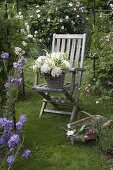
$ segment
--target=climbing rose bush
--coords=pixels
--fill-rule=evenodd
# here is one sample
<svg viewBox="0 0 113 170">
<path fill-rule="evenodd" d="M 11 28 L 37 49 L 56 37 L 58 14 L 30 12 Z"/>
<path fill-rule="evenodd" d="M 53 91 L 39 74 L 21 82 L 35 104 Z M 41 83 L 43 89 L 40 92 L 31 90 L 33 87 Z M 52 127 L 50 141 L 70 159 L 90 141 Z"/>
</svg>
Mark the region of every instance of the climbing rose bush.
<svg viewBox="0 0 113 170">
<path fill-rule="evenodd" d="M 78 0 L 76 1 L 73 0 L 69 1 L 67 0 L 58 2 L 54 0 L 51 0 L 44 5 L 42 6 L 37 6 L 31 11 L 29 16 L 32 30 L 37 30 L 38 32 L 37 36 L 39 40 L 39 42 L 43 43 L 45 45 L 49 45 L 51 42 L 51 40 L 53 33 L 81 33 L 85 31 L 85 24 L 88 18 L 86 16 L 87 12 L 85 8 Z"/>
</svg>

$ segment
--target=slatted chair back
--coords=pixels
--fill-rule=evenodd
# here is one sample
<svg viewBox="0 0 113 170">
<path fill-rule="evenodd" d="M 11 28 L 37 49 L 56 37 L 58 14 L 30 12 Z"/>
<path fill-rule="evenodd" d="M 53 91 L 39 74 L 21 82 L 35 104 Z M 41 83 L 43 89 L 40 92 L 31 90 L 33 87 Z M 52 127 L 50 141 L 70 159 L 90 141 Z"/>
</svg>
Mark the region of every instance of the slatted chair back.
<svg viewBox="0 0 113 170">
<path fill-rule="evenodd" d="M 84 57 L 85 49 L 85 45 L 86 35 L 85 33 L 83 34 L 53 34 L 52 48 L 52 52 L 66 52 L 68 56 L 68 61 L 70 61 L 71 67 L 80 68 L 84 67 L 83 66 Z"/>
</svg>

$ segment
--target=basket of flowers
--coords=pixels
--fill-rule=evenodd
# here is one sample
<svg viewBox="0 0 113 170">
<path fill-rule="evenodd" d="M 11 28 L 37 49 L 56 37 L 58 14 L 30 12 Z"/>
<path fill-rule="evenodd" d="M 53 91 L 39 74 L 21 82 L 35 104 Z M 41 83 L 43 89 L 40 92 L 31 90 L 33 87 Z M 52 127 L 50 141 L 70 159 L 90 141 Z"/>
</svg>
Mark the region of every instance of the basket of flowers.
<svg viewBox="0 0 113 170">
<path fill-rule="evenodd" d="M 46 55 L 45 56 L 41 56 L 39 57 L 35 60 L 35 64 L 33 66 L 33 70 L 36 71 L 40 71 L 44 76 L 48 87 L 51 88 L 57 89 L 62 88 L 64 83 L 65 73 L 69 70 L 70 66 L 70 64 L 67 59 L 67 54 L 66 53 L 58 52 L 54 52 L 50 53 L 46 53 Z"/>
<path fill-rule="evenodd" d="M 98 126 L 102 128 L 106 128 L 107 127 L 111 124 L 111 120 L 107 120 L 105 117 L 98 115 L 92 115 L 94 116 L 89 116 L 85 118 L 79 120 L 69 124 L 67 124 L 66 131 L 66 135 L 68 140 L 70 140 L 72 144 L 75 142 L 83 142 L 95 139 L 97 139 L 99 131 L 98 133 Z M 98 125 L 102 124 L 101 125 L 101 126 Z"/>
</svg>

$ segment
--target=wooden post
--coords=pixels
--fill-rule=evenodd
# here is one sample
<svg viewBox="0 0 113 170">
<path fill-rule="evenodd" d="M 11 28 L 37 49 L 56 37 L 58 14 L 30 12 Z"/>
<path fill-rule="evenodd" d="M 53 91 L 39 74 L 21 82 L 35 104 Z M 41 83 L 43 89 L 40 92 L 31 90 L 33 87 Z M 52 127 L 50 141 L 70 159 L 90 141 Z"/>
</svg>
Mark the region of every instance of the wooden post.
<svg viewBox="0 0 113 170">
<path fill-rule="evenodd" d="M 22 80 L 22 91 L 23 97 L 25 100 L 25 87 L 24 74 L 24 70 L 22 68 L 22 74 L 21 72 Z"/>
<path fill-rule="evenodd" d="M 17 13 L 19 12 L 19 0 L 16 0 L 16 1 Z"/>
<path fill-rule="evenodd" d="M 93 7 L 94 20 L 94 23 L 93 23 L 95 27 L 96 20 L 96 16 L 94 15 L 96 15 L 95 10 L 95 4 L 96 4 L 95 0 L 94 0 Z"/>
<path fill-rule="evenodd" d="M 16 125 L 16 120 L 15 107 L 15 102 L 14 100 L 13 107 L 13 118 L 14 130 L 16 131 L 17 130 Z"/>
</svg>

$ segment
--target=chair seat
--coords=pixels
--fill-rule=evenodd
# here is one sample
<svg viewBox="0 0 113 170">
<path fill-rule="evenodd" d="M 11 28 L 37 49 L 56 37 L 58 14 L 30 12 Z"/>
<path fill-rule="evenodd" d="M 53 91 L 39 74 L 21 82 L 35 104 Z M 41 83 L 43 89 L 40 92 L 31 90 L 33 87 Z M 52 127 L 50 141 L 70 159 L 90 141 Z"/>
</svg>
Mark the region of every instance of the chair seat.
<svg viewBox="0 0 113 170">
<path fill-rule="evenodd" d="M 71 84 L 72 83 L 67 83 L 65 84 L 64 84 L 63 88 L 59 89 L 53 89 L 48 87 L 47 84 L 40 84 L 33 87 L 33 89 L 39 92 L 68 92 L 70 90 Z"/>
</svg>

